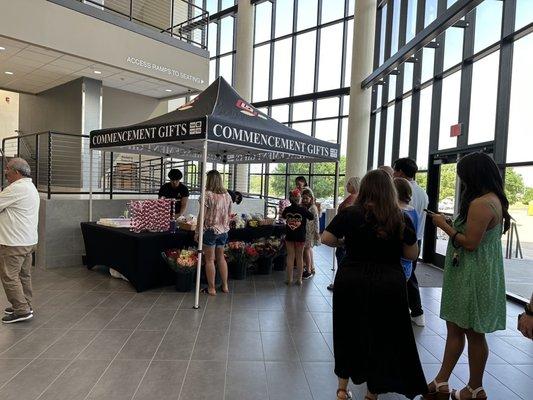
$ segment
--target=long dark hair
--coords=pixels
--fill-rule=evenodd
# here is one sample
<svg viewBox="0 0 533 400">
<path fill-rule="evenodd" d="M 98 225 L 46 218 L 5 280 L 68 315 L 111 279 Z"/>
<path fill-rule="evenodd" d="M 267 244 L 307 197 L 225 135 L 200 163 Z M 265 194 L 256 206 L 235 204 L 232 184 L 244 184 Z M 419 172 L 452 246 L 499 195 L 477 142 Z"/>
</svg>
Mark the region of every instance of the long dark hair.
<svg viewBox="0 0 533 400">
<path fill-rule="evenodd" d="M 504 192 L 503 181 L 497 166 L 495 162 L 485 153 L 476 152 L 465 156 L 457 163 L 457 173 L 463 185 L 460 206 L 459 219 L 466 222 L 470 205 L 473 200 L 488 193 L 494 193 L 499 199 L 501 203 L 503 219 L 504 219 L 504 234 L 510 227 L 510 223 L 511 217 L 508 211 L 509 206 L 509 202 Z"/>
<path fill-rule="evenodd" d="M 368 172 L 362 179 L 358 196 L 354 204 L 364 212 L 366 221 L 372 225 L 379 237 L 383 238 L 402 237 L 405 225 L 403 215 L 398 204 L 398 198 L 396 189 L 390 176 L 387 172 L 378 169 Z"/>
</svg>

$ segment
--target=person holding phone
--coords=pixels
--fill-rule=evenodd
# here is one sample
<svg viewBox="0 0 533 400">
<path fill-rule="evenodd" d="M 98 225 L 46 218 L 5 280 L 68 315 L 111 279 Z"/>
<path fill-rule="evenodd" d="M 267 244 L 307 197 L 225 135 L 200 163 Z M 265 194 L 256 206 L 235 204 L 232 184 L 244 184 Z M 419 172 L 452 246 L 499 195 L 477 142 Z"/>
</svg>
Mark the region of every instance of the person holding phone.
<svg viewBox="0 0 533 400">
<path fill-rule="evenodd" d="M 451 391 L 452 399 L 477 399 L 486 400 L 487 396 L 482 384 L 484 372 L 489 352 L 485 334 L 499 330 L 504 330 L 506 325 L 506 296 L 501 237 L 510 227 L 509 203 L 504 191 L 502 178 L 496 164 L 488 155 L 481 153 L 472 153 L 462 158 L 457 165 L 457 173 L 464 187 L 461 195 L 459 215 L 451 225 L 444 215 L 428 212 L 433 224 L 444 231 L 450 237 L 445 260 L 440 317 L 446 321 L 447 334 L 445 351 L 441 367 L 436 377 L 428 386 L 428 394 L 424 399 L 443 399 L 450 395 L 448 380 L 465 346 L 465 337 L 468 342 L 468 354 L 470 375 L 468 385 L 460 391 Z"/>
</svg>

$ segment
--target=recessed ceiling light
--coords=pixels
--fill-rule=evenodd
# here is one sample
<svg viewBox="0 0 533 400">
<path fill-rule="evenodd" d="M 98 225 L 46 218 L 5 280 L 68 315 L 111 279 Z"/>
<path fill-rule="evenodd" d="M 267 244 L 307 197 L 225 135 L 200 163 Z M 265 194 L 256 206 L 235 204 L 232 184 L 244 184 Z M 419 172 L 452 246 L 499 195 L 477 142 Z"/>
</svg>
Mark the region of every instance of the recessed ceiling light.
<svg viewBox="0 0 533 400">
<path fill-rule="evenodd" d="M 94 73 L 97 74 L 102 74 L 102 72 L 97 70 L 94 70 Z"/>
<path fill-rule="evenodd" d="M 170 89 L 165 89 L 166 92 L 172 92 L 172 90 Z"/>
<path fill-rule="evenodd" d="M 2 51 L 6 50 L 5 47 L 0 46 L 0 51 Z"/>
<path fill-rule="evenodd" d="M 13 75 L 14 73 L 10 71 L 5 71 L 5 74 L 9 75 Z"/>
</svg>

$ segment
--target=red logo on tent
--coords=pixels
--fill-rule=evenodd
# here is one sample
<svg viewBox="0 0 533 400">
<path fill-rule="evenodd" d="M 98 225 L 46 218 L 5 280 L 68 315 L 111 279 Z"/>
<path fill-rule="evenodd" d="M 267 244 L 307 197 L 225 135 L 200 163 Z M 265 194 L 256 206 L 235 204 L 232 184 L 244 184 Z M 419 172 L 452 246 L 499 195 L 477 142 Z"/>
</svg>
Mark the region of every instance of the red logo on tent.
<svg viewBox="0 0 533 400">
<path fill-rule="evenodd" d="M 246 114 L 244 115 L 259 117 L 263 119 L 267 119 L 267 118 L 259 113 L 250 105 L 243 100 L 239 99 L 236 104 L 237 107 L 240 108 L 241 113 Z"/>
</svg>

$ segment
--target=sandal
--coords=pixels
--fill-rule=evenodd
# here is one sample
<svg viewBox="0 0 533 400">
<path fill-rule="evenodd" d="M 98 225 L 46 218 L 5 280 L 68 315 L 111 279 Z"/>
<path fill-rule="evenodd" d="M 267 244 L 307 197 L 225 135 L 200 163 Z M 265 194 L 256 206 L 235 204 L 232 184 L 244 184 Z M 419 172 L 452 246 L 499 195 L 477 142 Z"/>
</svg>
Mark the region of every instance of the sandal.
<svg viewBox="0 0 533 400">
<path fill-rule="evenodd" d="M 337 399 L 338 400 L 345 400 L 352 399 L 352 395 L 350 391 L 346 389 L 343 389 L 339 388 L 336 393 Z M 343 397 L 340 397 L 339 395 L 340 393 L 344 393 Z"/>
<path fill-rule="evenodd" d="M 448 388 L 448 392 L 440 389 L 446 386 L 449 386 L 448 382 L 442 382 L 438 383 L 435 379 L 432 383 L 435 387 L 434 391 L 429 391 L 429 390 L 427 394 L 423 395 L 423 399 L 428 400 L 448 400 L 450 397 L 450 392 Z M 428 388 L 429 389 L 429 385 L 428 384 Z"/>
<path fill-rule="evenodd" d="M 470 393 L 472 397 L 468 398 L 461 399 L 461 391 L 453 390 L 452 393 L 452 399 L 457 400 L 467 400 L 474 399 L 483 400 L 487 400 L 487 395 L 486 397 L 485 391 L 483 387 L 478 387 L 478 388 L 474 390 L 468 384 L 466 387 Z M 480 392 L 484 392 L 484 396 L 482 396 L 478 397 L 478 396 Z"/>
</svg>

